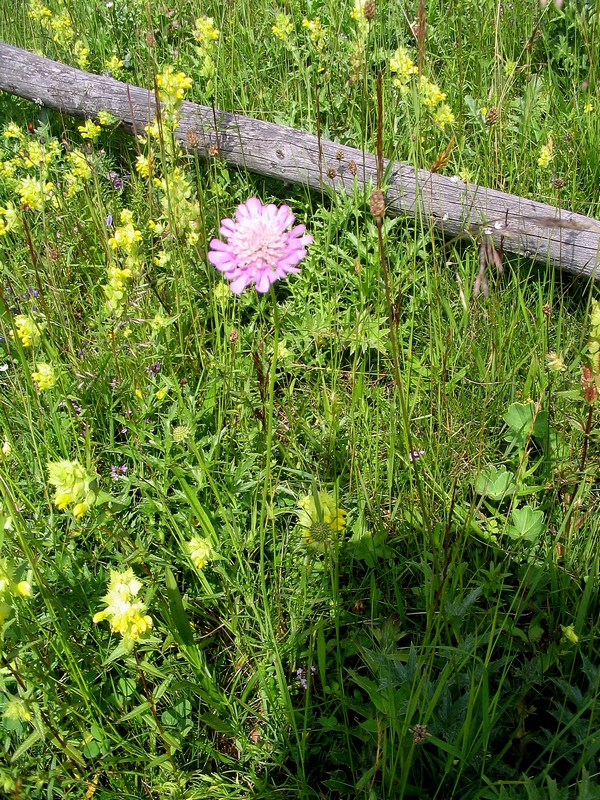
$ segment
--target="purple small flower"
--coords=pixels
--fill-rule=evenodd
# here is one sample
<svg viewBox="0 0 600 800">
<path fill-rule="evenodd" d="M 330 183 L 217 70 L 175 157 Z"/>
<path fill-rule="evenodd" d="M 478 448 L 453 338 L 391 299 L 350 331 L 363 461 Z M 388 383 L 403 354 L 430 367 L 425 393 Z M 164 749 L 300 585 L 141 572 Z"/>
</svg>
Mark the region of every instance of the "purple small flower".
<svg viewBox="0 0 600 800">
<path fill-rule="evenodd" d="M 239 294 L 253 282 L 259 293 L 267 293 L 272 283 L 290 273 L 296 273 L 300 271 L 296 266 L 306 255 L 306 248 L 313 240 L 312 236 L 305 233 L 305 225 L 292 226 L 296 218 L 286 204 L 278 207 L 273 204 L 263 206 L 258 198 L 252 197 L 236 208 L 235 221 L 229 218 L 221 220 L 220 235 L 227 239 L 227 243 L 217 239 L 211 240 L 208 259 L 229 281 L 232 292 Z"/>
<path fill-rule="evenodd" d="M 425 450 L 421 449 L 414 449 L 410 451 L 409 456 L 409 460 L 412 462 L 421 458 L 421 456 L 425 454 Z"/>
<path fill-rule="evenodd" d="M 105 223 L 107 228 L 112 226 L 113 218 L 111 213 L 108 213 L 106 217 Z"/>
<path fill-rule="evenodd" d="M 119 466 L 117 465 L 111 465 L 110 472 L 110 477 L 117 480 L 123 477 L 127 474 L 128 468 L 128 464 L 123 464 Z"/>
<path fill-rule="evenodd" d="M 161 365 L 159 361 L 155 361 L 155 362 L 147 367 L 146 366 L 146 371 L 147 371 L 149 375 L 154 376 L 159 373 L 161 369 Z"/>
</svg>

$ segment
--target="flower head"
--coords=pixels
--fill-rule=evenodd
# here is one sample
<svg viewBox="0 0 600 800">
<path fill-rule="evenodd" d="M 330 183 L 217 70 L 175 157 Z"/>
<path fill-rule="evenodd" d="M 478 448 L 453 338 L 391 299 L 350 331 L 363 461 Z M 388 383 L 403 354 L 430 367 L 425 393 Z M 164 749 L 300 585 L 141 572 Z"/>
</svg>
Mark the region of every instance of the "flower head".
<svg viewBox="0 0 600 800">
<path fill-rule="evenodd" d="M 38 391 L 44 391 L 53 387 L 56 383 L 56 374 L 52 364 L 44 363 L 37 363 L 37 371 L 31 372 L 31 377 L 35 384 Z"/>
<path fill-rule="evenodd" d="M 95 499 L 95 493 L 90 487 L 96 476 L 88 471 L 77 461 L 61 460 L 57 462 L 48 462 L 47 466 L 50 484 L 55 488 L 54 504 L 61 511 L 73 503 L 73 513 L 78 519 L 89 510 Z"/>
<path fill-rule="evenodd" d="M 346 524 L 346 512 L 337 506 L 336 498 L 327 492 L 320 491 L 304 496 L 299 500 L 298 523 L 303 529 L 304 540 L 306 544 L 311 545 L 316 549 L 322 550 L 334 540 L 334 534 L 343 530 Z"/>
<path fill-rule="evenodd" d="M 39 339 L 41 334 L 41 330 L 39 325 L 31 316 L 25 315 L 17 315 L 14 319 L 14 323 L 17 337 L 19 338 L 23 347 L 29 347 L 35 345 Z"/>
<path fill-rule="evenodd" d="M 214 550 L 211 544 L 206 538 L 198 536 L 194 536 L 190 541 L 186 543 L 186 549 L 192 562 L 197 569 L 202 570 L 214 557 Z"/>
<path fill-rule="evenodd" d="M 297 225 L 292 228 L 295 218 L 287 204 L 278 207 L 273 204 L 263 206 L 259 198 L 251 197 L 246 202 L 239 205 L 235 213 L 235 220 L 227 218 L 221 221 L 220 234 L 229 241 L 211 240 L 208 259 L 230 282 L 230 289 L 238 295 L 253 281 L 258 292 L 266 293 L 273 282 L 289 273 L 296 273 L 300 271 L 296 266 L 306 255 L 305 247 L 313 241 L 312 236 L 306 234 L 304 225 Z"/>
<path fill-rule="evenodd" d="M 109 620 L 112 631 L 120 634 L 123 638 L 123 645 L 128 649 L 132 648 L 135 641 L 152 627 L 152 618 L 146 614 L 146 607 L 142 600 L 135 600 L 143 584 L 135 577 L 132 568 L 122 573 L 112 570 L 107 593 L 103 598 L 106 608 L 96 613 L 93 618 L 93 622 L 97 623 L 105 619 Z"/>
</svg>

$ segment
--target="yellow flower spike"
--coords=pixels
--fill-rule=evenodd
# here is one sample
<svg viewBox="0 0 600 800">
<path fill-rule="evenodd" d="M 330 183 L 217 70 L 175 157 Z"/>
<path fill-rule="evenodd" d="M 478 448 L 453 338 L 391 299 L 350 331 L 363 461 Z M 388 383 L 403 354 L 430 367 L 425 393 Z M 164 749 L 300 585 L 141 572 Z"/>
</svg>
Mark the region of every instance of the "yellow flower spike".
<svg viewBox="0 0 600 800">
<path fill-rule="evenodd" d="M 14 317 L 14 322 L 16 333 L 23 347 L 30 347 L 36 344 L 40 339 L 42 327 L 31 316 L 25 315 L 18 315 Z"/>
<path fill-rule="evenodd" d="M 563 634 L 563 638 L 574 644 L 579 644 L 579 637 L 576 632 L 573 625 L 566 626 L 560 625 L 561 630 Z"/>
<path fill-rule="evenodd" d="M 548 166 L 553 159 L 554 155 L 553 150 L 553 141 L 552 137 L 548 137 L 548 143 L 541 148 L 539 157 L 537 162 L 539 167 L 544 168 Z"/>
<path fill-rule="evenodd" d="M 49 389 L 55 386 L 57 380 L 53 365 L 52 364 L 44 363 L 37 363 L 37 371 L 32 372 L 31 376 L 36 386 L 37 390 L 41 392 Z"/>
<path fill-rule="evenodd" d="M 83 126 L 78 126 L 78 130 L 80 133 L 83 139 L 87 139 L 94 142 L 96 141 L 101 132 L 101 127 L 93 122 L 93 121 L 87 118 Z"/>
<path fill-rule="evenodd" d="M 126 649 L 131 649 L 137 639 L 144 635 L 153 625 L 152 618 L 146 614 L 146 607 L 142 600 L 136 599 L 142 587 L 142 583 L 137 579 L 132 570 L 128 569 L 124 573 L 111 570 L 111 574 L 107 593 L 103 598 L 106 608 L 94 614 L 93 619 L 94 624 L 108 619 L 112 631 L 120 634 L 123 639 L 123 644 Z"/>
</svg>

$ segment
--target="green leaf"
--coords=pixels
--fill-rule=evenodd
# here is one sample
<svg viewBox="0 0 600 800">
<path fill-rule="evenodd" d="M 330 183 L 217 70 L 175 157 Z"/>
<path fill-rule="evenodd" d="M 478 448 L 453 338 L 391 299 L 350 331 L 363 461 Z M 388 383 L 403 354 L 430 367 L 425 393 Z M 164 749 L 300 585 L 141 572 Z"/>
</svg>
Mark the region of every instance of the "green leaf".
<svg viewBox="0 0 600 800">
<path fill-rule="evenodd" d="M 508 535 L 515 539 L 523 539 L 531 543 L 536 542 L 545 529 L 544 519 L 544 515 L 542 511 L 534 509 L 528 505 L 522 508 L 513 510 L 511 516 L 512 524 L 508 529 Z"/>
<path fill-rule="evenodd" d="M 486 497 L 491 500 L 496 502 L 500 501 L 506 497 L 514 494 L 516 490 L 515 476 L 502 465 L 499 468 L 494 465 L 489 465 L 483 469 L 477 477 L 475 481 L 474 489 L 476 493 Z"/>
<path fill-rule="evenodd" d="M 165 573 L 166 577 L 166 589 L 169 606 L 170 615 L 183 644 L 190 646 L 194 646 L 194 634 L 187 615 L 184 608 L 182 598 L 180 593 L 174 576 L 170 568 L 166 567 Z"/>
<path fill-rule="evenodd" d="M 515 402 L 509 407 L 504 416 L 505 421 L 509 428 L 504 437 L 507 442 L 523 451 L 531 437 L 541 442 L 547 441 L 549 427 L 547 411 L 537 411 L 535 401 L 524 403 Z"/>
</svg>

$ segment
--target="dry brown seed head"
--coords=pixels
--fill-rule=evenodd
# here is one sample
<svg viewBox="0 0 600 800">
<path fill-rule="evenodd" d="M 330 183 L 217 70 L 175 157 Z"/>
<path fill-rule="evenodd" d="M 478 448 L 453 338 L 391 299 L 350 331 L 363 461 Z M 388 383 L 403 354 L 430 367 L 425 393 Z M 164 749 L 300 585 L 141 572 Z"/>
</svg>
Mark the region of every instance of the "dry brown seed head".
<svg viewBox="0 0 600 800">
<path fill-rule="evenodd" d="M 563 188 L 565 184 L 565 183 L 564 179 L 560 177 L 557 177 L 553 179 L 552 183 L 554 188 L 559 189 Z"/>
<path fill-rule="evenodd" d="M 493 106 L 489 108 L 486 114 L 485 120 L 487 125 L 492 126 L 497 122 L 499 113 L 497 107 Z"/>
<path fill-rule="evenodd" d="M 232 329 L 229 333 L 229 339 L 230 343 L 234 344 L 238 341 L 239 337 L 239 333 L 236 329 Z"/>
<path fill-rule="evenodd" d="M 336 159 L 340 161 L 343 160 L 344 156 L 344 154 L 341 148 L 336 151 Z"/>
<path fill-rule="evenodd" d="M 373 20 L 375 16 L 376 12 L 376 5 L 375 0 L 367 0 L 364 6 L 363 12 L 365 18 L 369 21 Z"/>
<path fill-rule="evenodd" d="M 329 166 L 326 171 L 327 177 L 331 180 L 333 180 L 337 175 L 337 170 L 334 166 Z"/>
<path fill-rule="evenodd" d="M 197 147 L 199 143 L 199 139 L 198 132 L 194 129 L 189 129 L 186 133 L 186 139 L 189 144 L 193 147 Z"/>
<path fill-rule="evenodd" d="M 385 200 L 383 192 L 380 190 L 375 190 L 372 194 L 370 198 L 370 208 L 371 212 L 374 217 L 379 218 L 383 217 L 385 210 Z"/>
<path fill-rule="evenodd" d="M 552 307 L 549 303 L 545 303 L 543 306 L 542 310 L 544 315 L 548 317 L 551 315 L 552 311 Z"/>
<path fill-rule="evenodd" d="M 208 155 L 213 158 L 219 155 L 219 151 L 217 146 L 214 144 L 210 144 L 208 147 Z"/>
<path fill-rule="evenodd" d="M 348 170 L 352 176 L 356 176 L 357 172 L 357 165 L 355 161 L 354 160 L 350 160 L 348 164 Z"/>
<path fill-rule="evenodd" d="M 145 37 L 147 46 L 150 48 L 154 48 L 156 43 L 155 37 L 153 32 L 152 31 L 148 31 Z"/>
</svg>

